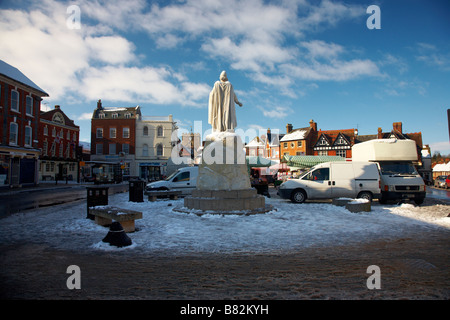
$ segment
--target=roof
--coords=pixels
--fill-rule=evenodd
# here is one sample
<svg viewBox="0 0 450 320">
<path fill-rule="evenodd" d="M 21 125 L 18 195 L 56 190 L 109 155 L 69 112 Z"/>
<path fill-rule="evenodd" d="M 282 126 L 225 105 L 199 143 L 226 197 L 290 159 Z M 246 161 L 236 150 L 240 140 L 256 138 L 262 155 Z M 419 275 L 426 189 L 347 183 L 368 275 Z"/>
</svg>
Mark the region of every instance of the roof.
<svg viewBox="0 0 450 320">
<path fill-rule="evenodd" d="M 306 139 L 311 129 L 310 127 L 305 127 L 307 128 L 302 128 L 296 129 L 289 133 L 284 135 L 283 138 L 280 139 L 280 141 L 286 141 L 301 140 Z"/>
<path fill-rule="evenodd" d="M 283 160 L 282 161 L 287 163 L 288 166 L 293 166 L 303 168 L 310 168 L 318 164 L 326 162 L 343 161 L 347 160 L 346 159 L 342 157 L 338 156 L 289 156 L 285 155 Z"/>
<path fill-rule="evenodd" d="M 46 92 L 37 85 L 26 76 L 18 69 L 1 60 L 0 61 L 0 74 L 4 75 L 6 77 L 16 81 L 24 85 L 40 92 L 42 97 L 43 96 L 49 96 Z"/>
<path fill-rule="evenodd" d="M 446 163 L 445 165 L 445 163 L 437 164 L 433 167 L 432 171 L 437 172 L 441 172 L 450 171 L 450 162 Z"/>
<path fill-rule="evenodd" d="M 259 137 L 255 137 L 253 140 L 248 143 L 245 147 L 260 147 L 265 145 L 260 139 Z"/>
</svg>

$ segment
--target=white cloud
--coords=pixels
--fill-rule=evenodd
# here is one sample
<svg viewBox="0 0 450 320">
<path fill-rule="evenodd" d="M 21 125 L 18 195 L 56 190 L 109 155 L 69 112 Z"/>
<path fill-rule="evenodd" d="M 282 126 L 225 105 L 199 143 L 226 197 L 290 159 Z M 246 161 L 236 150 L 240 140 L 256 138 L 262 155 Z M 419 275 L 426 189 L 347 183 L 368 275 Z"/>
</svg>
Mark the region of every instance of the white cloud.
<svg viewBox="0 0 450 320">
<path fill-rule="evenodd" d="M 109 64 L 121 64 L 130 62 L 136 59 L 133 53 L 134 48 L 134 44 L 130 42 L 126 39 L 122 37 L 118 36 L 103 36 L 99 37 L 85 37 L 84 42 L 90 52 L 91 59 L 103 62 Z"/>
<path fill-rule="evenodd" d="M 88 113 L 83 113 L 80 115 L 73 118 L 76 118 L 78 120 L 91 120 L 92 118 L 92 112 L 86 112 Z"/>
</svg>

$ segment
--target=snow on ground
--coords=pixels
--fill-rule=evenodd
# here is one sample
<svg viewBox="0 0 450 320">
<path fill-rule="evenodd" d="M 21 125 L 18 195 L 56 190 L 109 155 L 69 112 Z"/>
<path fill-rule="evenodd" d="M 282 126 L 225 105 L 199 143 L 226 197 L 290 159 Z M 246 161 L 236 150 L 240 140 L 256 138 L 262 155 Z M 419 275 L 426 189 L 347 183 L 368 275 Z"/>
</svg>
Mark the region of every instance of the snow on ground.
<svg viewBox="0 0 450 320">
<path fill-rule="evenodd" d="M 109 205 L 143 212 L 143 219 L 136 220 L 137 232 L 127 234 L 133 241 L 133 246 L 122 248 L 112 247 L 101 241 L 106 235 L 109 229 L 95 224 L 92 220 L 86 218 L 86 205 L 85 201 L 32 210 L 12 215 L 1 220 L 0 229 L 0 243 L 44 243 L 52 247 L 69 250 L 94 252 L 100 250 L 129 250 L 129 252 L 141 252 L 175 254 L 233 252 L 250 253 L 280 253 L 312 246 L 328 246 L 345 245 L 380 239 L 392 239 L 408 235 L 412 232 L 421 234 L 438 229 L 450 231 L 450 218 L 446 217 L 450 209 L 449 205 L 436 205 L 416 207 L 410 204 L 394 205 L 385 205 L 373 204 L 371 212 L 352 213 L 343 207 L 334 206 L 330 203 L 312 203 L 296 204 L 277 198 L 266 198 L 266 203 L 273 205 L 277 209 L 268 213 L 248 216 L 236 215 L 214 215 L 208 214 L 200 216 L 172 211 L 172 209 L 183 204 L 183 199 L 173 201 L 165 200 L 137 203 L 128 201 L 128 192 L 109 196 Z"/>
</svg>

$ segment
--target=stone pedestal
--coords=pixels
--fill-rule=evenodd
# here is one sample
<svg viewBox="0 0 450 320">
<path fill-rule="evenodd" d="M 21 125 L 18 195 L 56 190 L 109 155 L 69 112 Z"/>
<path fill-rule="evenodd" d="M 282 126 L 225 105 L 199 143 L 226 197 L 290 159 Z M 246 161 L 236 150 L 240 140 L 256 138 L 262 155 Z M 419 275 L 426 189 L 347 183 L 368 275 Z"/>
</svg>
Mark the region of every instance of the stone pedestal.
<svg viewBox="0 0 450 320">
<path fill-rule="evenodd" d="M 252 214 L 268 212 L 274 208 L 265 204 L 265 198 L 257 194 L 256 190 L 251 188 L 248 170 L 245 158 L 245 153 L 243 144 L 240 138 L 237 134 L 229 132 L 214 133 L 206 137 L 205 145 L 202 155 L 202 162 L 199 166 L 199 173 L 197 181 L 197 189 L 193 191 L 192 196 L 184 197 L 184 209 L 175 209 L 178 211 L 196 210 L 196 214 L 208 213 L 227 214 Z"/>
</svg>

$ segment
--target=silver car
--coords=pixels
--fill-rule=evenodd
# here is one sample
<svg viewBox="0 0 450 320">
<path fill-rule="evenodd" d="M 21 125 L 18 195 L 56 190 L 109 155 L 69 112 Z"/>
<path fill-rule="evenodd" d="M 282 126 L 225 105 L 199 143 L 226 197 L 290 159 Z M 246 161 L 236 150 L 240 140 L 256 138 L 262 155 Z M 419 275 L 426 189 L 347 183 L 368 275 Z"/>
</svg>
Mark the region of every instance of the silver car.
<svg viewBox="0 0 450 320">
<path fill-rule="evenodd" d="M 434 181 L 434 187 L 442 188 L 446 188 L 446 177 L 448 176 L 442 175 L 440 176 L 438 176 Z"/>
</svg>

